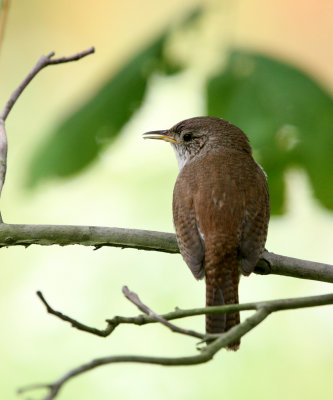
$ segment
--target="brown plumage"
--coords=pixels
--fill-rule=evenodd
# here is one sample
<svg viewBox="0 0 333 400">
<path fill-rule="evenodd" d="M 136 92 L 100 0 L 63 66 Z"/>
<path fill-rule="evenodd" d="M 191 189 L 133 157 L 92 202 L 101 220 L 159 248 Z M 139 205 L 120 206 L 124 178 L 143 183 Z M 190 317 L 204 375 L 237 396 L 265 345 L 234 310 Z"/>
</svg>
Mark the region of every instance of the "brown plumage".
<svg viewBox="0 0 333 400">
<path fill-rule="evenodd" d="M 262 169 L 252 158 L 251 150 L 247 137 L 240 129 L 224 120 L 211 117 L 197 117 L 180 122 L 167 131 L 147 132 L 146 137 L 162 139 L 171 142 L 175 150 L 180 170 L 174 189 L 173 204 L 174 223 L 180 252 L 196 279 L 206 278 L 206 306 L 238 303 L 238 294 L 239 272 L 249 276 L 263 251 L 266 239 L 269 216 L 269 198 L 266 178 Z M 240 322 L 239 311 L 234 313 L 206 315 L 206 333 L 220 333 L 228 330 Z M 235 350 L 240 346 L 238 341 L 228 347 Z"/>
</svg>

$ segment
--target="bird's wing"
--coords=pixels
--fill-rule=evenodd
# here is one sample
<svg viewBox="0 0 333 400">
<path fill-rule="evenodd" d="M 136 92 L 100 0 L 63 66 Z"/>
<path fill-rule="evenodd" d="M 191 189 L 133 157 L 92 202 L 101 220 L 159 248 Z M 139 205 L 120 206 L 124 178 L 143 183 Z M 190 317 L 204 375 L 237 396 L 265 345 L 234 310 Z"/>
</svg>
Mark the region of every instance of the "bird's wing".
<svg viewBox="0 0 333 400">
<path fill-rule="evenodd" d="M 254 177 L 256 181 L 252 183 L 248 187 L 248 191 L 252 191 L 252 193 L 248 193 L 248 198 L 252 200 L 248 202 L 244 215 L 242 235 L 240 242 L 240 251 L 242 259 L 242 272 L 244 275 L 248 275 L 253 271 L 255 266 L 263 252 L 266 240 L 267 231 L 270 211 L 269 202 L 269 196 L 266 178 L 262 170 L 258 168 L 257 173 Z"/>
<path fill-rule="evenodd" d="M 202 279 L 204 276 L 204 255 L 205 253 L 203 240 L 198 229 L 198 221 L 196 220 L 193 199 L 193 191 L 190 187 L 187 179 L 181 179 L 182 172 L 181 172 L 175 184 L 173 199 L 173 215 L 178 245 L 182 256 L 196 279 Z"/>
</svg>

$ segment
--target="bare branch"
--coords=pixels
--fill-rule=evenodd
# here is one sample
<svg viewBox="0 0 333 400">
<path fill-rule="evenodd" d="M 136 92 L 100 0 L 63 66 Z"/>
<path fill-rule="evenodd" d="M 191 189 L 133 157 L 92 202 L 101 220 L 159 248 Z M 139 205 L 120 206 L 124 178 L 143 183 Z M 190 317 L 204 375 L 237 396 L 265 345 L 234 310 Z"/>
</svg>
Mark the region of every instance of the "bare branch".
<svg viewBox="0 0 333 400">
<path fill-rule="evenodd" d="M 174 357 L 161 357 L 143 356 L 127 355 L 111 356 L 95 359 L 87 363 L 73 369 L 66 373 L 55 382 L 51 384 L 44 384 L 30 385 L 19 390 L 19 394 L 36 388 L 50 389 L 44 400 L 51 400 L 55 398 L 63 386 L 71 379 L 75 377 L 98 367 L 110 364 L 124 362 L 131 362 L 167 366 L 184 366 L 200 364 L 210 361 L 217 352 L 223 347 L 232 342 L 234 337 L 239 338 L 252 329 L 265 319 L 269 313 L 266 309 L 260 309 L 252 316 L 239 325 L 234 327 L 229 331 L 223 334 L 216 340 L 202 349 L 200 353 L 192 356 Z"/>
<path fill-rule="evenodd" d="M 313 280 L 323 281 L 333 283 L 333 266 L 328 264 L 321 263 L 294 258 L 280 255 L 266 251 L 265 251 L 262 257 L 262 262 L 258 262 L 255 272 L 261 274 L 273 274 Z M 265 270 L 264 264 L 266 264 L 267 270 Z"/>
<path fill-rule="evenodd" d="M 171 323 L 165 319 L 161 316 L 157 314 L 147 306 L 141 302 L 139 296 L 135 293 L 130 291 L 126 285 L 122 289 L 124 296 L 134 304 L 142 311 L 147 315 L 152 317 L 155 320 L 170 329 L 174 332 L 202 339 L 206 336 L 202 334 L 197 332 L 191 330 L 187 330 L 179 327 Z"/>
<path fill-rule="evenodd" d="M 79 52 L 71 56 L 66 57 L 62 57 L 54 59 L 49 59 L 48 65 L 52 65 L 70 62 L 79 60 L 82 58 L 95 52 L 95 48 L 94 47 L 90 47 L 90 48 L 81 52 Z M 50 53 L 53 55 L 54 55 L 54 53 Z"/>
<path fill-rule="evenodd" d="M 30 225 L 4 224 L 0 226 L 0 246 L 15 246 L 19 245 L 28 246 L 33 244 L 40 245 L 57 245 L 64 246 L 77 244 L 87 246 L 92 246 L 98 249 L 104 246 L 109 246 L 125 248 L 134 248 L 144 250 L 150 250 L 171 253 L 179 253 L 177 242 L 174 234 L 153 231 L 107 227 L 62 225 Z"/>
<path fill-rule="evenodd" d="M 102 337 L 109 336 L 119 324 L 132 324 L 140 326 L 146 324 L 160 322 L 157 319 L 150 315 L 141 315 L 134 317 L 115 316 L 111 319 L 106 319 L 107 325 L 105 329 L 98 329 L 94 327 L 91 327 L 76 320 L 52 308 L 46 300 L 42 293 L 38 290 L 37 295 L 44 305 L 48 313 L 55 316 L 63 321 L 70 323 L 72 327 L 82 331 Z M 247 303 L 249 304 L 235 305 L 228 305 L 222 306 L 222 311 L 220 306 L 205 308 L 199 308 L 187 310 L 183 310 L 177 309 L 177 311 L 172 312 L 159 316 L 165 321 L 187 317 L 201 315 L 207 313 L 232 312 L 236 310 L 256 310 L 256 303 Z M 201 335 L 200 338 L 204 336 L 205 335 Z"/>
<path fill-rule="evenodd" d="M 254 315 L 248 318 L 243 322 L 223 334 L 217 335 L 217 339 L 211 342 L 205 347 L 200 349 L 200 353 L 192 356 L 176 357 L 158 357 L 127 355 L 112 356 L 99 358 L 82 365 L 71 370 L 65 374 L 52 384 L 38 385 L 31 386 L 20 389 L 20 393 L 37 388 L 42 388 L 50 390 L 44 400 L 51 400 L 55 398 L 63 386 L 71 379 L 75 377 L 98 367 L 110 364 L 122 362 L 133 362 L 169 366 L 193 365 L 207 362 L 212 359 L 217 352 L 224 347 L 240 338 L 253 329 L 259 324 L 271 313 L 276 311 L 333 304 L 333 293 L 327 295 L 315 296 L 300 298 L 276 300 L 238 305 L 211 307 L 201 309 L 187 310 L 178 310 L 172 313 L 167 314 L 162 317 L 164 320 L 171 319 L 171 315 L 175 318 L 180 318 L 186 316 L 228 311 L 253 309 L 257 310 Z M 135 318 L 150 318 L 150 322 L 157 322 L 152 316 L 141 316 Z M 136 295 L 129 294 L 137 301 Z M 142 303 L 139 299 L 140 308 Z"/>
<path fill-rule="evenodd" d="M 234 304 L 219 306 L 203 307 L 192 309 L 183 310 L 178 308 L 174 311 L 159 316 L 166 322 L 167 321 L 206 314 L 210 314 L 229 313 L 237 311 L 243 311 L 258 310 L 259 308 L 266 307 L 273 311 L 277 311 L 289 309 L 304 308 L 323 305 L 333 304 L 333 294 L 327 294 L 327 295 L 304 297 L 297 298 L 273 300 L 261 302 L 255 302 L 239 304 Z M 111 334 L 118 325 L 123 324 L 143 325 L 153 323 L 160 322 L 151 315 L 140 315 L 133 317 L 116 316 L 111 319 L 107 319 L 107 328 L 100 330 L 83 324 L 59 311 L 55 311 L 47 302 L 41 292 L 36 293 L 46 307 L 47 312 L 66 322 L 68 322 L 76 329 L 99 336 L 105 337 Z"/>
<path fill-rule="evenodd" d="M 116 325 L 114 324 L 108 323 L 106 329 L 102 330 L 85 325 L 70 317 L 69 317 L 61 312 L 54 310 L 48 303 L 41 292 L 39 290 L 36 294 L 40 299 L 45 306 L 48 313 L 53 315 L 66 322 L 69 322 L 72 326 L 73 327 L 79 330 L 83 331 L 99 336 L 104 337 L 109 336 L 112 332 Z"/>
<path fill-rule="evenodd" d="M 55 53 L 53 52 L 46 56 L 41 56 L 37 63 L 33 68 L 28 74 L 18 87 L 12 94 L 10 98 L 6 104 L 0 116 L 1 120 L 5 121 L 9 113 L 19 97 L 23 91 L 28 85 L 33 78 L 46 66 L 51 65 L 69 62 L 73 61 L 78 60 L 90 54 L 94 53 L 94 47 L 93 47 L 68 57 L 63 57 L 56 59 L 52 59 Z"/>
<path fill-rule="evenodd" d="M 54 52 L 51 53 L 47 56 L 42 56 L 30 72 L 10 97 L 0 115 L 0 197 L 5 180 L 7 165 L 7 150 L 8 144 L 5 126 L 5 122 L 11 110 L 21 94 L 35 76 L 46 66 L 74 61 L 82 58 L 94 52 L 94 48 L 93 47 L 68 57 L 64 57 L 56 59 L 52 59 Z M 1 44 L 1 32 L 5 23 L 3 19 L 6 15 L 8 7 L 8 1 L 6 1 L 3 6 L 3 11 L 1 15 L 0 30 L 0 46 Z M 0 224 L 3 224 L 3 220 L 0 212 Z"/>
<path fill-rule="evenodd" d="M 92 246 L 97 249 L 104 246 L 108 246 L 165 252 L 173 254 L 179 253 L 178 247 L 175 235 L 171 233 L 132 229 L 113 228 L 107 227 L 62 225 L 30 225 L 0 224 L 0 247 L 5 247 L 21 245 L 28 246 L 33 244 L 38 245 L 57 245 L 64 246 L 77 244 L 87 246 Z M 254 272 L 258 274 L 274 274 L 333 283 L 333 266 L 328 264 L 313 262 L 279 255 L 266 251 L 257 265 Z"/>
<path fill-rule="evenodd" d="M 7 162 L 7 138 L 4 120 L 3 121 L 0 117 L 0 198 L 1 196 L 2 190 L 4 183 L 6 174 Z M 0 223 L 3 223 L 2 217 L 0 211 Z"/>
</svg>

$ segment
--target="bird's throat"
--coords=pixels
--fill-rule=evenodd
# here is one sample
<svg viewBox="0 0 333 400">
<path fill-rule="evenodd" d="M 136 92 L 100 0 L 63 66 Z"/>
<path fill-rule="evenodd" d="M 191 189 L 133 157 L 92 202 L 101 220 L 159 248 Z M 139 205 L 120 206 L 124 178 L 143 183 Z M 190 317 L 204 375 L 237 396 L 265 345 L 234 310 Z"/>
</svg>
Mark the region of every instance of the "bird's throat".
<svg viewBox="0 0 333 400">
<path fill-rule="evenodd" d="M 176 157 L 178 164 L 179 171 L 181 171 L 188 161 L 189 160 L 189 156 L 188 152 L 184 151 L 183 151 L 174 145 L 172 146 L 175 152 Z"/>
</svg>

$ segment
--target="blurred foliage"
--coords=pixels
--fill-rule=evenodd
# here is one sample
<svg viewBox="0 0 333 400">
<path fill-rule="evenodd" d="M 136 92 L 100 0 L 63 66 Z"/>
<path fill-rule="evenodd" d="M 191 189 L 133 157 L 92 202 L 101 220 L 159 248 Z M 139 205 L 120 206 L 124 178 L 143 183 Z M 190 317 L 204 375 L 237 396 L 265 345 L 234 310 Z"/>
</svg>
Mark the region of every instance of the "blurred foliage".
<svg viewBox="0 0 333 400">
<path fill-rule="evenodd" d="M 321 87 L 303 73 L 292 67 L 267 57 L 241 52 L 232 52 L 228 64 L 224 70 L 209 81 L 207 89 L 208 107 L 208 114 L 223 117 L 238 126 L 247 133 L 255 150 L 259 152 L 257 159 L 267 172 L 271 198 L 272 213 L 282 213 L 284 209 L 284 184 L 283 175 L 287 168 L 294 165 L 304 168 L 308 173 L 316 196 L 324 206 L 333 210 L 333 182 L 332 178 L 333 166 L 333 100 Z"/>
<path fill-rule="evenodd" d="M 314 80 L 295 68 L 273 59 L 240 51 L 230 53 L 228 64 L 207 82 L 208 115 L 221 117 L 237 125 L 249 135 L 257 159 L 267 172 L 271 198 L 272 214 L 281 214 L 284 210 L 284 172 L 291 166 L 296 165 L 305 169 L 308 173 L 316 196 L 324 206 L 333 210 L 333 182 L 332 178 L 333 164 L 333 100 Z M 48 137 L 34 157 L 29 173 L 29 186 L 35 186 L 40 180 L 52 177 L 67 177 L 79 172 L 95 160 L 99 153 L 114 140 L 133 114 L 142 104 L 149 79 L 156 71 L 169 74 L 177 73 L 181 68 L 170 62 L 164 51 L 166 41 L 171 31 L 167 29 L 156 41 L 145 48 L 133 58 L 78 110 L 71 115 Z M 196 20 L 202 11 L 197 10 L 183 22 L 183 26 Z"/>
<path fill-rule="evenodd" d="M 160 37 L 137 54 L 101 87 L 93 97 L 88 100 L 85 104 L 66 119 L 50 134 L 38 150 L 32 161 L 29 171 L 28 186 L 34 186 L 42 179 L 53 177 L 66 177 L 79 172 L 97 158 L 98 154 L 118 136 L 122 128 L 129 120 L 135 111 L 141 106 L 150 76 L 157 72 L 169 75 L 179 72 L 182 68 L 165 55 L 165 43 L 173 29 L 167 28 Z M 195 22 L 202 15 L 202 8 L 197 7 L 180 22 L 181 27 L 185 27 Z"/>
<path fill-rule="evenodd" d="M 167 36 L 163 35 L 137 55 L 114 76 L 90 99 L 78 110 L 61 123 L 42 145 L 32 163 L 29 178 L 29 184 L 33 186 L 42 178 L 55 176 L 64 177 L 77 173 L 92 162 L 104 148 L 114 140 L 135 111 L 141 106 L 150 75 L 158 70 L 165 73 L 174 73 L 178 71 L 177 67 L 169 62 L 163 54 L 164 43 Z"/>
</svg>

